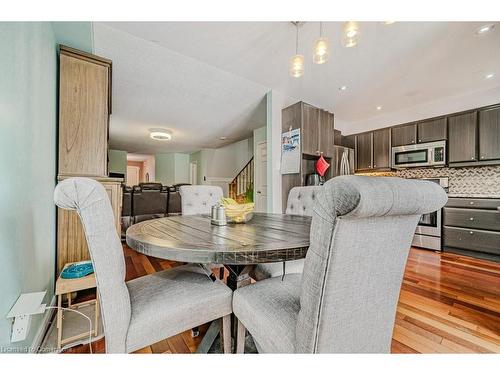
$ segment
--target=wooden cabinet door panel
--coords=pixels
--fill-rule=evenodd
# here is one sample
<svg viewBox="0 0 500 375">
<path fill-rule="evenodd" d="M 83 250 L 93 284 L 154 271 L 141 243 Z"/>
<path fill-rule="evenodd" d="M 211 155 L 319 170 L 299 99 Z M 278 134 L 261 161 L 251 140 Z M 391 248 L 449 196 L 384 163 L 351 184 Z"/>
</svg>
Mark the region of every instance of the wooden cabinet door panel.
<svg viewBox="0 0 500 375">
<path fill-rule="evenodd" d="M 422 143 L 438 141 L 447 139 L 446 117 L 437 119 L 430 120 L 418 123 L 417 127 L 418 143 Z"/>
<path fill-rule="evenodd" d="M 377 169 L 382 168 L 390 168 L 390 156 L 391 152 L 390 137 L 390 128 L 385 128 L 387 129 L 382 129 L 373 131 L 373 168 Z"/>
<path fill-rule="evenodd" d="M 372 131 L 367 133 L 362 133 L 357 135 L 357 150 L 356 148 L 357 156 L 357 169 L 361 170 L 370 169 L 372 168 L 372 139 L 373 135 Z"/>
<path fill-rule="evenodd" d="M 417 128 L 415 124 L 409 124 L 401 126 L 392 127 L 392 146 L 401 146 L 415 144 L 417 139 L 416 136 Z"/>
<path fill-rule="evenodd" d="M 321 110 L 320 115 L 319 146 L 319 151 L 322 152 L 324 157 L 330 158 L 333 156 L 335 139 L 334 125 L 333 114 L 326 111 Z"/>
<path fill-rule="evenodd" d="M 109 87 L 109 66 L 104 65 L 60 53 L 59 122 L 59 174 L 74 174 L 94 176 L 107 176 L 107 145 L 109 105 L 108 99 Z"/>
<path fill-rule="evenodd" d="M 477 161 L 477 125 L 477 112 L 471 112 L 454 116 L 450 116 L 448 119 L 448 163 Z"/>
<path fill-rule="evenodd" d="M 480 161 L 500 159 L 500 107 L 487 109 L 479 111 L 479 149 Z"/>
<path fill-rule="evenodd" d="M 319 150 L 319 118 L 320 114 L 319 109 L 305 103 L 303 105 L 303 118 L 301 135 L 302 153 L 312 155 L 316 155 Z"/>
</svg>

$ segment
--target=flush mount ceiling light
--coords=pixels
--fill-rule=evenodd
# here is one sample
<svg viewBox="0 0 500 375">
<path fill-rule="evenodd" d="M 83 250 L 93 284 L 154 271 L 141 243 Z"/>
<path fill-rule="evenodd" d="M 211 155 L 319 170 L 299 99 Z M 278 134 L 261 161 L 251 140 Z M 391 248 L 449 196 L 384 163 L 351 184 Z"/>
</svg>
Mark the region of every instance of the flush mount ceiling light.
<svg viewBox="0 0 500 375">
<path fill-rule="evenodd" d="M 358 43 L 359 36 L 360 32 L 358 23 L 354 21 L 349 21 L 344 23 L 343 30 L 343 34 L 341 42 L 344 47 L 348 48 L 355 47 Z"/>
<path fill-rule="evenodd" d="M 296 44 L 295 55 L 291 57 L 290 61 L 289 70 L 290 75 L 295 78 L 298 78 L 302 76 L 304 72 L 304 56 L 299 54 L 298 53 L 298 43 L 300 22 L 291 22 L 295 25 L 296 29 Z"/>
<path fill-rule="evenodd" d="M 167 141 L 171 140 L 172 136 L 170 131 L 163 129 L 150 129 L 150 138 L 156 140 L 163 141 Z"/>
<path fill-rule="evenodd" d="M 320 29 L 320 34 L 314 45 L 313 54 L 313 63 L 318 64 L 323 64 L 328 61 L 329 55 L 329 42 L 327 38 L 323 37 L 323 35 L 322 22 L 319 23 Z"/>
<path fill-rule="evenodd" d="M 492 73 L 490 73 L 486 75 L 485 76 L 486 79 L 490 79 L 494 77 L 494 74 Z"/>
<path fill-rule="evenodd" d="M 341 91 L 345 91 L 347 88 L 348 87 L 344 85 L 344 86 L 339 87 L 340 92 Z"/>
<path fill-rule="evenodd" d="M 226 136 L 222 136 L 221 135 L 220 140 L 225 140 L 228 138 Z"/>
<path fill-rule="evenodd" d="M 382 106 L 378 106 L 376 107 L 377 111 L 378 111 L 382 110 Z"/>
<path fill-rule="evenodd" d="M 493 24 L 486 24 L 488 25 L 484 25 L 476 29 L 475 34 L 479 35 L 483 35 L 490 32 L 494 29 L 495 25 Z"/>
</svg>

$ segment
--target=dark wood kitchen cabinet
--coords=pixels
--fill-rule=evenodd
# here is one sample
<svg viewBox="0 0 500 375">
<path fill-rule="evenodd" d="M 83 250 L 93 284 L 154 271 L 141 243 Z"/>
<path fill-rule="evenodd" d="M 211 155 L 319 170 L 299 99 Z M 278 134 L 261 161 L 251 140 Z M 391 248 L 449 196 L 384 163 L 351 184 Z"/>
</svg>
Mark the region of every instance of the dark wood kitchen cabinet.
<svg viewBox="0 0 500 375">
<path fill-rule="evenodd" d="M 417 127 L 418 143 L 424 143 L 438 141 L 447 139 L 447 124 L 446 117 L 441 117 L 443 118 L 433 119 L 417 123 Z"/>
<path fill-rule="evenodd" d="M 401 146 L 415 144 L 417 140 L 417 128 L 416 124 L 412 123 L 413 124 L 408 124 L 404 125 L 396 126 L 392 128 L 392 147 Z"/>
<path fill-rule="evenodd" d="M 477 111 L 466 113 L 448 117 L 448 164 L 477 161 Z"/>
<path fill-rule="evenodd" d="M 390 128 L 386 128 L 373 131 L 373 169 L 386 169 L 390 168 L 391 164 L 391 133 Z"/>
<path fill-rule="evenodd" d="M 500 159 L 500 107 L 495 107 L 493 108 L 485 109 L 479 111 L 479 160 L 484 161 Z"/>
<path fill-rule="evenodd" d="M 333 114 L 328 112 L 329 111 L 320 110 L 319 127 L 319 147 L 318 149 L 323 155 L 325 157 L 331 158 L 334 153 L 335 136 L 334 125 L 334 118 Z"/>
<path fill-rule="evenodd" d="M 357 169 L 360 170 L 368 170 L 373 168 L 373 132 L 369 132 L 363 133 L 357 135 L 356 147 L 356 151 Z"/>
<path fill-rule="evenodd" d="M 316 155 L 319 150 L 319 122 L 320 110 L 315 107 L 305 103 L 302 103 L 302 116 L 303 120 L 301 130 L 301 141 L 302 153 L 310 155 Z"/>
</svg>

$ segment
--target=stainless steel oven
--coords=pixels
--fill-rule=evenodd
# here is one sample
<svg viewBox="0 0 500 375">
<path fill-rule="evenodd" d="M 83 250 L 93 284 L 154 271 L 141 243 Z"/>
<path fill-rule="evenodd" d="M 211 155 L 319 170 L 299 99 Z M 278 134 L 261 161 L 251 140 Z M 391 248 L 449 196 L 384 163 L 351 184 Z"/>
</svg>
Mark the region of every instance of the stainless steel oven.
<svg viewBox="0 0 500 375">
<path fill-rule="evenodd" d="M 441 251 L 442 214 L 441 208 L 440 210 L 430 213 L 422 215 L 417 226 L 412 244 L 413 246 Z M 442 178 L 423 178 L 426 180 L 439 184 L 447 192 L 449 183 L 448 178 L 444 177 Z"/>
<path fill-rule="evenodd" d="M 392 147 L 392 167 L 397 169 L 402 168 L 433 166 L 445 166 L 446 160 L 446 141 L 433 142 L 403 146 Z"/>
</svg>

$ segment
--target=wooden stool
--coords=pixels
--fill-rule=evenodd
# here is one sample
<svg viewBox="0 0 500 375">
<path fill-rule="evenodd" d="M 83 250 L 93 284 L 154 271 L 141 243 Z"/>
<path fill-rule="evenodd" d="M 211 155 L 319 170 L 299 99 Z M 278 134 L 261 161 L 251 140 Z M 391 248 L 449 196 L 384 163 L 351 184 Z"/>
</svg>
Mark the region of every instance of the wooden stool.
<svg viewBox="0 0 500 375">
<path fill-rule="evenodd" d="M 96 298 L 93 300 L 83 302 L 75 304 L 72 304 L 71 299 L 71 293 L 96 287 L 96 281 L 94 273 L 81 278 L 71 279 L 64 279 L 59 276 L 56 283 L 55 293 L 57 297 L 57 303 L 58 307 L 57 314 L 57 330 L 58 328 L 57 344 L 59 349 L 65 344 L 84 337 L 88 337 L 88 331 L 62 340 L 62 322 L 63 318 L 62 301 L 63 295 L 67 294 L 68 304 L 68 308 L 75 309 L 90 304 L 95 304 L 95 316 L 93 333 L 96 337 L 98 333 L 99 317 L 99 302 L 97 290 L 96 291 Z M 63 268 L 63 270 L 69 266 L 74 263 L 67 263 Z"/>
</svg>

